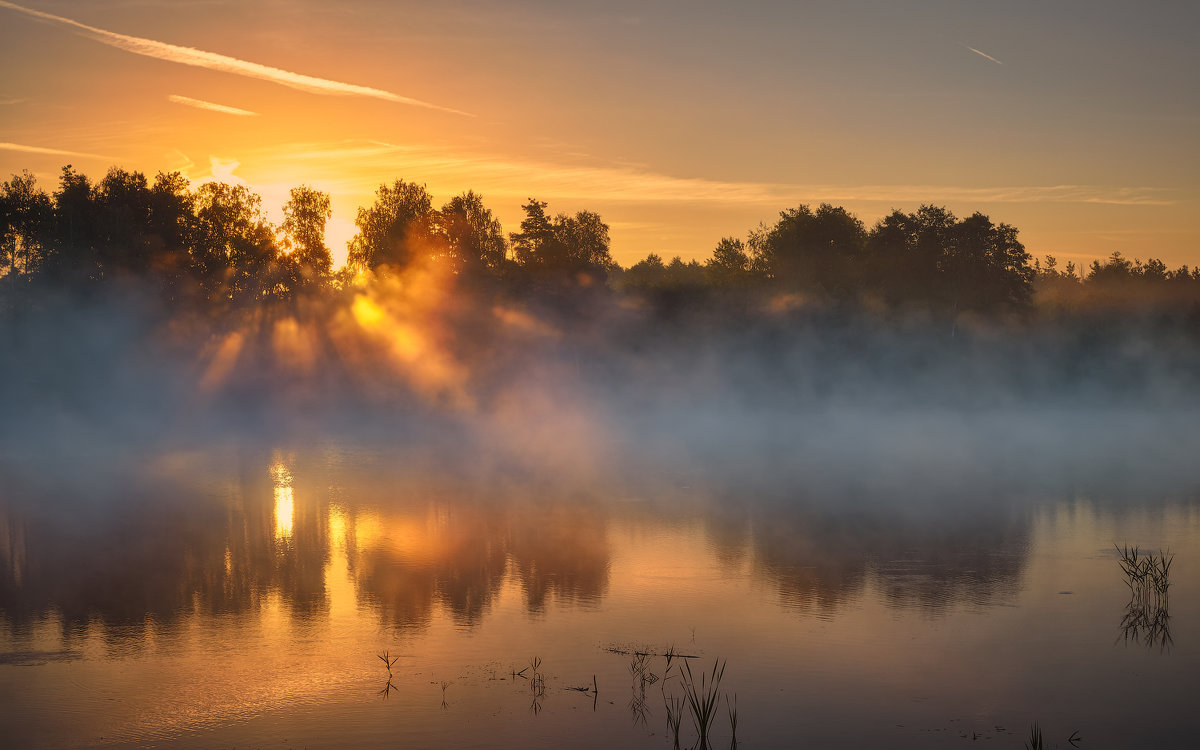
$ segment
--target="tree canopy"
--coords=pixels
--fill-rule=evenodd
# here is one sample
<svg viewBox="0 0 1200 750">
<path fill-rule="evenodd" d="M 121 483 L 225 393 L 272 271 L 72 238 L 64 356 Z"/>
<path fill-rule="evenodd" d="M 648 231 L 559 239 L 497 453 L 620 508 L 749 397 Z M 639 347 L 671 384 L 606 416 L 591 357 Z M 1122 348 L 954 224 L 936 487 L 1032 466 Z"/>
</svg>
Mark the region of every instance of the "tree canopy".
<svg viewBox="0 0 1200 750">
<path fill-rule="evenodd" d="M 945 207 L 924 205 L 911 212 L 893 210 L 869 227 L 846 209 L 826 203 L 813 208 L 803 204 L 780 212 L 777 222 L 750 230 L 744 240 L 730 235 L 719 240 L 707 258 L 686 261 L 676 254 L 668 263 L 657 252 L 623 270 L 613 261 L 609 225 L 593 211 L 550 214 L 548 203 L 531 197 L 524 203 L 519 230 L 508 235 L 481 196 L 471 190 L 453 197 L 437 210 L 425 185 L 400 179 L 380 185 L 372 205 L 358 209 L 356 234 L 348 244 L 347 270 L 398 274 L 418 262 L 436 262 L 465 280 L 495 279 L 516 295 L 594 287 L 620 294 L 651 295 L 677 303 L 718 292 L 750 302 L 786 296 L 813 304 L 888 310 L 918 309 L 948 315 L 1022 312 L 1033 308 L 1039 297 L 1054 305 L 1094 303 L 1100 299 L 1153 299 L 1200 305 L 1200 269 L 1170 269 L 1160 259 L 1128 259 L 1118 252 L 1083 269 L 1069 262 L 1062 269 L 1053 255 L 1033 262 L 1014 227 L 977 212 L 961 220 Z M 101 288 L 124 279 L 144 279 L 171 302 L 234 306 L 289 300 L 335 290 L 353 275 L 336 271 L 324 229 L 332 215 L 330 195 L 309 186 L 294 187 L 282 209 L 283 221 L 276 227 L 267 219 L 260 197 L 246 187 L 212 182 L 193 187 L 179 172 L 158 173 L 150 182 L 143 173 L 114 168 L 96 183 L 67 164 L 52 192 L 43 191 L 28 171 L 0 183 L 0 289 L 10 307 L 24 289 L 51 287 L 78 290 Z"/>
</svg>

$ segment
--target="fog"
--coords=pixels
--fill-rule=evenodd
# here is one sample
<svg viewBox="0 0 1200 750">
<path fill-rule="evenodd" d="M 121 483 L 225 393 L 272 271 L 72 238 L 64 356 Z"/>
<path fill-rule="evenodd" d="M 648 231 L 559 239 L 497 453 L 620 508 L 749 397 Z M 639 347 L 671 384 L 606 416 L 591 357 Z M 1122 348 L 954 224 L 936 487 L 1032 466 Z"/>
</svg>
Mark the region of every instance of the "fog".
<svg viewBox="0 0 1200 750">
<path fill-rule="evenodd" d="M 1019 319 L 883 314 L 791 302 L 723 300 L 665 308 L 635 297 L 582 288 L 572 297 L 533 297 L 520 301 L 463 287 L 454 276 L 427 267 L 398 277 L 366 278 L 338 297 L 211 318 L 169 310 L 133 285 L 89 298 L 43 299 L 32 309 L 7 314 L 0 343 L 0 468 L 8 488 L 76 488 L 87 494 L 145 470 L 167 454 L 241 446 L 250 450 L 328 444 L 386 450 L 396 466 L 485 485 L 501 480 L 580 495 L 644 494 L 680 486 L 704 487 L 707 494 L 834 503 L 867 502 L 916 510 L 937 499 L 968 507 L 1000 494 L 1190 493 L 1195 486 L 1199 363 L 1194 328 L 1183 322 L 1111 316 Z"/>
</svg>

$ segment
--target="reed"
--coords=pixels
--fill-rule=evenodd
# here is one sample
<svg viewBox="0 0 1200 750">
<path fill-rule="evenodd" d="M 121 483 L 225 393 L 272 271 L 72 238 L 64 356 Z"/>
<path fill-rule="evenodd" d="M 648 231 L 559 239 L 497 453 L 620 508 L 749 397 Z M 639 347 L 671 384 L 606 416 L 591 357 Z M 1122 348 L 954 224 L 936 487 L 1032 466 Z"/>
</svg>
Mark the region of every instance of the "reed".
<svg viewBox="0 0 1200 750">
<path fill-rule="evenodd" d="M 540 668 L 542 664 L 542 660 L 535 655 L 531 659 L 529 667 L 530 673 L 528 678 L 531 690 L 535 697 L 535 700 L 539 700 L 545 696 L 546 688 L 545 677 Z"/>
<path fill-rule="evenodd" d="M 1119 556 L 1119 563 L 1125 577 L 1125 582 L 1130 591 L 1130 598 L 1120 627 L 1126 641 L 1132 640 L 1145 643 L 1149 648 L 1157 644 L 1162 650 L 1172 645 L 1169 623 L 1169 594 L 1171 583 L 1169 577 L 1174 557 L 1169 551 L 1143 554 L 1137 546 L 1118 546 L 1114 544 Z"/>
<path fill-rule="evenodd" d="M 698 748 L 708 747 L 708 737 L 720 698 L 719 686 L 726 665 L 715 660 L 711 678 L 702 671 L 699 683 L 695 680 L 688 661 L 684 663 L 686 677 L 683 682 L 686 701 L 699 737 Z"/>
<path fill-rule="evenodd" d="M 728 694 L 725 695 L 726 705 L 730 723 L 731 733 L 731 749 L 737 748 L 737 697 L 735 692 L 731 701 Z"/>
<path fill-rule="evenodd" d="M 1152 553 L 1142 554 L 1137 546 L 1115 546 L 1120 555 L 1119 562 L 1126 577 L 1126 585 L 1130 588 L 1132 597 L 1139 603 L 1147 606 L 1158 605 L 1166 606 L 1170 585 L 1169 575 L 1174 556 L 1168 551 L 1160 551 L 1157 556 Z"/>
<path fill-rule="evenodd" d="M 1031 726 L 1030 737 L 1025 744 L 1026 750 L 1044 750 L 1044 745 L 1042 733 L 1038 724 L 1036 722 Z"/>
<path fill-rule="evenodd" d="M 391 667 L 399 660 L 399 656 L 392 657 L 388 651 L 386 651 L 381 655 L 377 655 L 384 663 L 390 676 L 391 674 Z"/>
<path fill-rule="evenodd" d="M 673 750 L 679 750 L 680 746 L 680 728 L 683 715 L 684 703 L 683 698 L 678 698 L 673 696 L 668 700 L 664 694 L 664 702 L 666 711 L 667 727 L 671 735 L 673 742 Z"/>
</svg>

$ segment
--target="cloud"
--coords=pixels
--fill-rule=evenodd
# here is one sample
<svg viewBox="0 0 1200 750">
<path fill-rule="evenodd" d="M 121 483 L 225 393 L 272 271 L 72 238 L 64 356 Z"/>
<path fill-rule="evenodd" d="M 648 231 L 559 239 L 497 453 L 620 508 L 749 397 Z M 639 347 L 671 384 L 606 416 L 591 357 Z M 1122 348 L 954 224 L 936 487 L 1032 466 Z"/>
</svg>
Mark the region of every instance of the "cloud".
<svg viewBox="0 0 1200 750">
<path fill-rule="evenodd" d="M 233 173 L 240 166 L 240 162 L 234 159 L 225 159 L 215 156 L 210 156 L 210 175 L 209 179 L 204 181 L 213 181 L 220 182 L 232 185 L 247 185 L 246 181 L 239 176 Z"/>
<path fill-rule="evenodd" d="M 223 105 L 179 95 L 168 95 L 167 99 L 172 102 L 205 110 L 239 116 L 258 116 L 259 113 L 230 106 Z"/>
<path fill-rule="evenodd" d="M 38 18 L 72 27 L 79 33 L 101 43 L 135 54 L 191 66 L 204 68 L 271 82 L 314 94 L 360 96 L 468 116 L 474 116 L 468 113 L 379 89 L 296 73 L 220 54 L 117 33 L 86 25 L 70 19 L 30 9 L 4 0 L 0 0 L 0 6 Z"/>
<path fill-rule="evenodd" d="M 960 42 L 960 45 L 974 53 L 983 57 L 999 65 L 1003 65 L 1003 62 L 977 49 Z"/>
<path fill-rule="evenodd" d="M 484 154 L 469 154 L 456 149 L 416 145 L 394 145 L 371 140 L 325 144 L 289 144 L 256 154 L 255 163 L 279 161 L 281 165 L 302 166 L 303 173 L 367 192 L 374 190 L 381 173 L 420 181 L 434 180 L 499 195 L 543 195 L 550 198 L 631 203 L 664 202 L 684 204 L 754 205 L 775 206 L 807 202 L 865 202 L 887 204 L 942 203 L 1089 203 L 1119 205 L 1171 205 L 1177 203 L 1169 191 L 1160 188 L 1081 185 L 967 187 L 948 185 L 850 185 L 720 181 L 696 177 L 677 177 L 626 165 L 563 165 Z M 347 174 L 360 175 L 353 186 L 347 184 Z"/>
<path fill-rule="evenodd" d="M 48 148 L 5 142 L 0 144 L 0 150 L 14 151 L 35 154 L 53 155 L 77 157 L 116 161 L 112 157 L 108 156 L 68 150 Z"/>
</svg>

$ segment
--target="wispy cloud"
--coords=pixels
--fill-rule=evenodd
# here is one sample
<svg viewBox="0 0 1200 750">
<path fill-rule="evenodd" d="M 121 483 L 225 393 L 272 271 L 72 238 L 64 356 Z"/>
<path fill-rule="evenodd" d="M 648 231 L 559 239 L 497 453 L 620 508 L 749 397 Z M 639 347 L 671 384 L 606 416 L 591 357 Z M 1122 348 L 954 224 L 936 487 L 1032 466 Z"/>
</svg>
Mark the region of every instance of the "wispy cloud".
<svg viewBox="0 0 1200 750">
<path fill-rule="evenodd" d="M 976 205 L 1000 203 L 1088 203 L 1118 205 L 1171 205 L 1178 202 L 1172 192 L 1161 188 L 1078 185 L 968 187 L 948 185 L 852 185 L 722 181 L 691 177 L 678 177 L 625 165 L 566 165 L 485 154 L 471 154 L 445 147 L 387 144 L 372 140 L 330 143 L 288 144 L 244 157 L 247 163 L 274 164 L 302 170 L 305 175 L 358 192 L 372 192 L 380 180 L 399 178 L 448 184 L 455 190 L 470 188 L 496 195 L 527 197 L 531 194 L 551 198 L 618 203 L 665 202 L 683 204 L 750 205 L 781 207 L 801 202 L 874 203 L 878 204 L 961 203 Z"/>
<path fill-rule="evenodd" d="M 171 102 L 201 109 L 226 114 L 240 116 L 258 116 L 259 113 L 226 105 L 223 105 L 179 95 L 168 95 L 167 99 Z"/>
<path fill-rule="evenodd" d="M 69 26 L 81 34 L 96 41 L 134 54 L 186 65 L 214 70 L 271 82 L 314 94 L 360 96 L 468 116 L 474 116 L 468 113 L 375 88 L 316 77 L 293 72 L 216 53 L 118 33 L 87 25 L 71 19 L 31 9 L 4 0 L 0 0 L 0 6 L 44 20 Z"/>
<path fill-rule="evenodd" d="M 1003 65 L 1003 62 L 988 54 L 970 46 L 960 42 L 959 44 L 966 49 L 998 65 Z"/>
<path fill-rule="evenodd" d="M 113 160 L 113 157 L 83 152 L 26 145 L 8 142 L 4 142 L 0 144 L 0 150 L 21 152 L 35 154 L 65 156 L 107 160 Z"/>
</svg>

